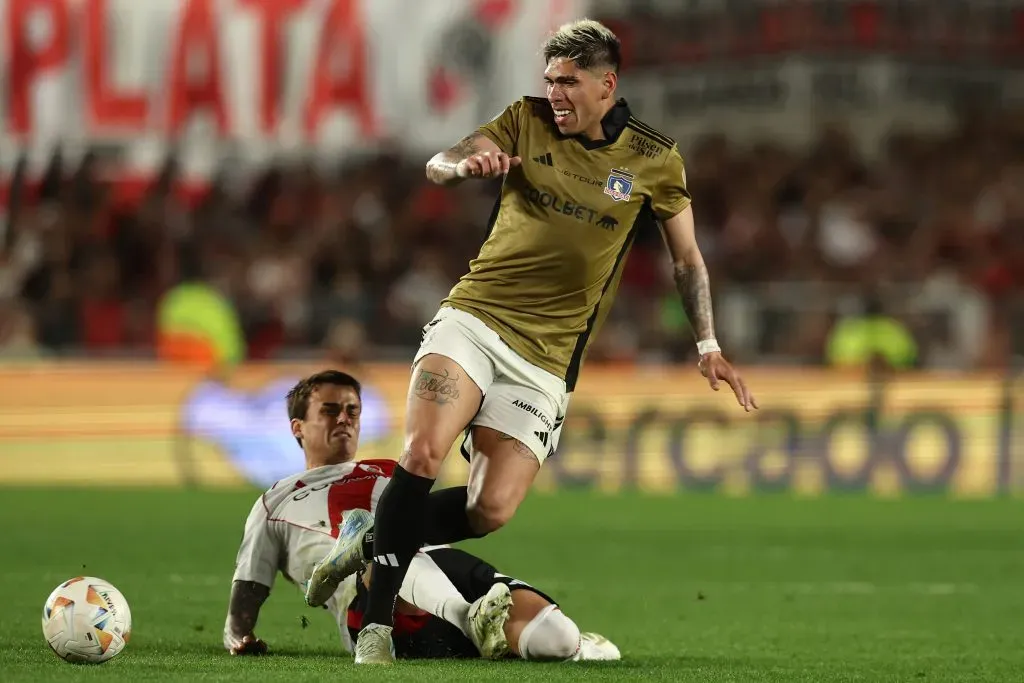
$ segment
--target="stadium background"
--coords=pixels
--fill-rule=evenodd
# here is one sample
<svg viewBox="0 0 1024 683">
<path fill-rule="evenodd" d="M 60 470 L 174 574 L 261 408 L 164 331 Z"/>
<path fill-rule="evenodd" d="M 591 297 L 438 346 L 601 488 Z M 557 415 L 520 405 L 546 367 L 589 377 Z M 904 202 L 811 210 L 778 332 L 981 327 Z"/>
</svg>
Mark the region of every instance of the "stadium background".
<svg viewBox="0 0 1024 683">
<path fill-rule="evenodd" d="M 616 306 L 586 365 L 560 451 L 540 475 L 539 488 L 670 494 L 666 509 L 692 510 L 691 492 L 866 492 L 880 496 L 924 492 L 992 499 L 1024 488 L 1024 392 L 1018 374 L 1024 343 L 1024 5 L 1016 1 L 451 0 L 411 4 L 397 0 L 0 0 L 4 78 L 0 82 L 0 484 L 16 502 L 12 487 L 127 487 L 213 491 L 236 501 L 302 464 L 287 430 L 283 393 L 299 376 L 329 365 L 352 371 L 367 384 L 362 457 L 397 455 L 409 363 L 422 326 L 478 248 L 496 187 L 483 182 L 436 189 L 423 178 L 424 161 L 523 94 L 541 94 L 539 44 L 548 28 L 584 14 L 605 20 L 624 40 L 623 92 L 639 117 L 677 139 L 684 156 L 700 242 L 711 272 L 720 340 L 764 406 L 756 415 L 742 415 L 728 395 L 711 393 L 695 369 L 696 353 L 659 235 L 642 235 L 632 252 Z M 466 465 L 451 457 L 442 479 L 457 483 Z M 940 506 L 921 516 L 921 525 L 948 519 Z"/>
<path fill-rule="evenodd" d="M 327 364 L 363 375 L 377 400 L 363 441 L 375 455 L 395 452 L 407 366 L 422 326 L 478 248 L 495 186 L 471 182 L 451 191 L 430 186 L 422 175 L 423 160 L 523 93 L 539 92 L 537 45 L 550 25 L 587 13 L 603 18 L 622 35 L 626 61 L 622 89 L 640 116 L 677 138 L 686 160 L 699 237 L 711 271 L 721 340 L 766 405 L 758 417 L 736 416 L 727 397 L 710 395 L 693 369 L 696 353 L 659 235 L 642 235 L 632 252 L 616 307 L 591 356 L 551 482 L 663 488 L 718 482 L 734 488 L 760 482 L 814 489 L 843 477 L 891 489 L 914 481 L 979 495 L 1008 490 L 1023 474 L 1013 360 L 1024 354 L 1024 141 L 1021 8 L 1018 3 L 834 2 L 813 3 L 465 1 L 417 5 L 415 22 L 394 22 L 402 3 L 10 1 L 3 7 L 10 25 L 3 138 L 5 207 L 0 275 L 1 481 L 84 481 L 96 457 L 107 483 L 226 485 L 286 471 L 300 460 L 287 443 L 280 384 Z M 174 361 L 220 358 L 201 370 Z M 409 59 L 396 71 L 395 41 Z"/>
</svg>

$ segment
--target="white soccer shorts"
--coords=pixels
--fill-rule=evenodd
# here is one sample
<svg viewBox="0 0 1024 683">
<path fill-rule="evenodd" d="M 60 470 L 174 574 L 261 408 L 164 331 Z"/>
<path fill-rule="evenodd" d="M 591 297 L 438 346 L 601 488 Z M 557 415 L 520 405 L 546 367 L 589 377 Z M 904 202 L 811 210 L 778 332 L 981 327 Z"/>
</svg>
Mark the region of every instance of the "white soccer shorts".
<svg viewBox="0 0 1024 683">
<path fill-rule="evenodd" d="M 447 306 L 441 308 L 432 321 L 425 326 L 421 345 L 414 359 L 414 364 L 427 354 L 440 354 L 459 364 L 483 393 L 483 404 L 469 425 L 488 427 L 519 440 L 529 448 L 542 464 L 557 447 L 565 414 L 571 394 L 567 393 L 564 380 L 530 363 L 506 345 L 496 333 L 471 314 Z M 472 452 L 471 429 L 463 445 L 463 454 L 467 456 Z"/>
</svg>

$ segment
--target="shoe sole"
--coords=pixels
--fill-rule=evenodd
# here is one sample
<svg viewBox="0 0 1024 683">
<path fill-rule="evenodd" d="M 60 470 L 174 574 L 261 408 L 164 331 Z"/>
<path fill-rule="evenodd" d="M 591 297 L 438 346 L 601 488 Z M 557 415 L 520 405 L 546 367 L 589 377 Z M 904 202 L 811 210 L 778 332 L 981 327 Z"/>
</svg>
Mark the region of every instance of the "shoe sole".
<svg viewBox="0 0 1024 683">
<path fill-rule="evenodd" d="M 483 618 L 484 622 L 480 626 L 480 631 L 484 634 L 481 642 L 477 645 L 482 657 L 489 659 L 500 659 L 507 655 L 509 648 L 503 628 L 509 617 L 509 613 L 512 603 L 511 593 L 507 585 L 500 583 L 495 583 L 481 602 L 476 613 L 470 616 L 471 624 L 476 620 Z"/>
<path fill-rule="evenodd" d="M 307 605 L 314 607 L 322 606 L 329 600 L 343 580 L 358 571 L 364 564 L 361 547 L 366 531 L 373 527 L 374 519 L 367 510 L 355 509 L 345 513 L 343 523 L 339 531 L 338 539 L 331 551 L 325 558 L 315 565 L 306 589 L 305 598 Z"/>
</svg>

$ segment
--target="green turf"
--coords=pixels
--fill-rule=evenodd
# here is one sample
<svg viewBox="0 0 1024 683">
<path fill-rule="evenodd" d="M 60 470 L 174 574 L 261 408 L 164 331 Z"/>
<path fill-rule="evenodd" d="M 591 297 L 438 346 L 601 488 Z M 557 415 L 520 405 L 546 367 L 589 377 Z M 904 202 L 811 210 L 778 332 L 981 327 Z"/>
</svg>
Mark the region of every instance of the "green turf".
<svg viewBox="0 0 1024 683">
<path fill-rule="evenodd" d="M 232 658 L 221 650 L 220 639 L 235 550 L 254 493 L 2 489 L 0 550 L 6 599 L 0 614 L 0 681 L 127 680 L 291 681 L 296 680 L 521 680 L 808 681 L 1024 681 L 1024 501 L 989 501 L 752 498 L 742 499 L 685 495 L 664 498 L 606 497 L 578 493 L 531 497 L 510 526 L 488 539 L 464 546 L 553 594 L 584 629 L 602 632 L 622 647 L 624 662 L 607 665 L 448 662 L 404 663 L 385 671 L 357 669 L 339 652 L 333 624 L 326 612 L 306 608 L 296 590 L 282 581 L 266 606 L 258 630 L 275 654 L 259 659 Z M 55 658 L 42 639 L 39 619 L 43 601 L 57 582 L 82 573 L 103 577 L 126 593 L 134 614 L 133 639 L 123 655 L 100 667 L 71 666 Z"/>
</svg>

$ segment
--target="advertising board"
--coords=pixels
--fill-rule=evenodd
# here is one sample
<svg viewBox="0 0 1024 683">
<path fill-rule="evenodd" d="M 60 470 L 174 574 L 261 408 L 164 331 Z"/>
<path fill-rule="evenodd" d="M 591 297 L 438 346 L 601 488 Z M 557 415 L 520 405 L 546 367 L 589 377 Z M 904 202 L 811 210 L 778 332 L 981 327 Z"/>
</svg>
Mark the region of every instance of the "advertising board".
<svg viewBox="0 0 1024 683">
<path fill-rule="evenodd" d="M 988 496 L 1013 489 L 1024 466 L 1024 433 L 1013 415 L 1020 410 L 1013 386 L 998 375 L 906 374 L 880 385 L 867 382 L 863 377 L 821 370 L 753 368 L 745 374 L 763 404 L 758 414 L 744 414 L 725 391 L 713 394 L 693 369 L 622 369 L 589 366 L 573 398 L 558 453 L 546 463 L 536 486 L 544 491 L 576 486 L 605 491 L 638 490 L 648 492 L 710 489 L 731 493 L 780 490 L 811 494 L 835 491 L 868 491 L 880 494 L 943 492 L 968 496 Z M 0 484 L 264 486 L 303 467 L 301 453 L 289 432 L 283 397 L 298 377 L 321 368 L 310 365 L 244 365 L 219 378 L 177 368 L 147 363 L 57 363 L 0 368 Z M 402 365 L 373 365 L 357 371 L 365 387 L 360 457 L 398 457 L 409 368 Z M 455 452 L 446 465 L 441 484 L 464 482 L 466 463 Z"/>
</svg>

